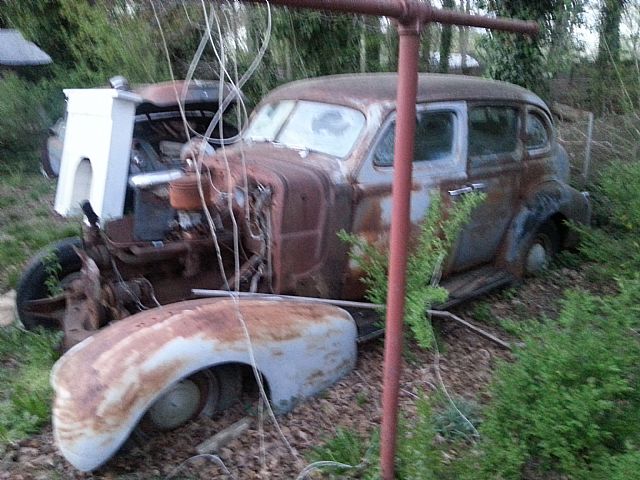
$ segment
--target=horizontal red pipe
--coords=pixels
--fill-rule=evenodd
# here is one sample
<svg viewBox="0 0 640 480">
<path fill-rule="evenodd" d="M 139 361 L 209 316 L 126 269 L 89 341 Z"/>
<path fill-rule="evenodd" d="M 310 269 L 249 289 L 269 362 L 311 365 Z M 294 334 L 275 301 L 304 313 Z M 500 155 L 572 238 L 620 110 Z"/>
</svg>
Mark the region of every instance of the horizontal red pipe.
<svg viewBox="0 0 640 480">
<path fill-rule="evenodd" d="M 270 0 L 270 4 L 287 6 L 297 8 L 303 8 L 388 17 L 394 18 L 405 24 L 418 20 L 423 23 L 434 22 L 446 24 L 477 27 L 533 35 L 538 33 L 539 27 L 535 22 L 466 14 L 458 11 L 445 9 L 437 9 L 418 0 Z M 264 0 L 243 0 L 249 3 L 264 3 Z"/>
</svg>

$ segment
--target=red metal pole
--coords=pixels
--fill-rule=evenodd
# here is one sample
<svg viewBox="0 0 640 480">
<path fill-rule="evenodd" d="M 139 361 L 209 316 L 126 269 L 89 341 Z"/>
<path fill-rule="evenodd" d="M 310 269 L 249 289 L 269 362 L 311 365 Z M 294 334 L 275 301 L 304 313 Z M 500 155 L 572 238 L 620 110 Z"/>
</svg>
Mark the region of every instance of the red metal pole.
<svg viewBox="0 0 640 480">
<path fill-rule="evenodd" d="M 383 395 L 382 402 L 383 411 L 381 435 L 381 457 L 382 479 L 387 480 L 394 480 L 394 462 L 396 441 L 399 382 L 401 367 L 402 334 L 405 300 L 406 283 L 407 247 L 410 224 L 410 203 L 415 125 L 420 25 L 419 21 L 415 20 L 410 25 L 399 25 L 399 67 L 397 98 L 397 111 L 395 137 L 394 171 L 392 189 L 392 219 L 390 235 L 390 249 L 386 324 L 385 331 Z"/>
</svg>

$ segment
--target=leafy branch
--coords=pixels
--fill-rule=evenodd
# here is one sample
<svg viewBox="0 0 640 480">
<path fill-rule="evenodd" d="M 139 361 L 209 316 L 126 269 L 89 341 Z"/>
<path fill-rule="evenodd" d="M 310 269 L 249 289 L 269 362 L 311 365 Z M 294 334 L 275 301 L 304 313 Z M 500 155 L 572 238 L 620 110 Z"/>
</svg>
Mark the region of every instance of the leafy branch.
<svg viewBox="0 0 640 480">
<path fill-rule="evenodd" d="M 433 305 L 443 303 L 448 298 L 448 292 L 438 285 L 440 275 L 444 261 L 454 244 L 461 230 L 469 220 L 472 212 L 484 199 L 484 194 L 474 193 L 465 196 L 451 208 L 445 208 L 439 196 L 434 196 L 426 217 L 423 223 L 414 249 L 408 258 L 405 315 L 405 319 L 418 343 L 422 348 L 430 348 L 435 340 L 430 322 L 425 321 L 425 311 Z M 361 281 L 366 285 L 366 297 L 373 303 L 386 304 L 388 288 L 388 250 L 379 248 L 356 235 L 341 231 L 338 237 L 351 246 L 349 256 L 364 273 Z"/>
</svg>

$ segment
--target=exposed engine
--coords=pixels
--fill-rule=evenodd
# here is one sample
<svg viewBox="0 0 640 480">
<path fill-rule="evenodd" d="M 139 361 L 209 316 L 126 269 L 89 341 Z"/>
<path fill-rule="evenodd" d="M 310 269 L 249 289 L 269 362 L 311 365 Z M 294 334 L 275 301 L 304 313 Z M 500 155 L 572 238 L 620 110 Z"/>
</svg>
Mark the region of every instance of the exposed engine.
<svg viewBox="0 0 640 480">
<path fill-rule="evenodd" d="M 95 215 L 86 212 L 91 224 L 84 235 L 85 249 L 81 256 L 83 267 L 81 281 L 74 282 L 65 290 L 66 304 L 82 306 L 78 309 L 67 309 L 64 321 L 66 349 L 78 342 L 106 323 L 149 308 L 190 297 L 192 288 L 235 289 L 246 291 L 271 291 L 270 238 L 271 221 L 270 214 L 272 189 L 250 179 L 245 182 L 229 178 L 228 169 L 205 167 L 196 172 L 191 161 L 187 172 L 171 170 L 133 176 L 130 183 L 134 198 L 133 214 L 108 222 L 101 228 Z"/>
</svg>

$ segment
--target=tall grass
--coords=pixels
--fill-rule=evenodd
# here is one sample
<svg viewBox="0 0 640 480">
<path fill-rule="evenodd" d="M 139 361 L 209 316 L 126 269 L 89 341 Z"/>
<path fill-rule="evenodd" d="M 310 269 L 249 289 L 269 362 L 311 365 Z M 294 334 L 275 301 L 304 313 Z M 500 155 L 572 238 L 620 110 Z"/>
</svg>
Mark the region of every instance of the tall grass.
<svg viewBox="0 0 640 480">
<path fill-rule="evenodd" d="M 52 395 L 49 379 L 50 369 L 58 356 L 56 348 L 62 334 L 44 331 L 28 332 L 15 327 L 0 328 L 0 445 L 10 441 L 14 441 L 39 431 L 41 427 L 49 421 Z"/>
<path fill-rule="evenodd" d="M 52 209 L 52 201 L 55 184 L 36 173 L 28 173 L 28 168 L 5 168 L 6 173 L 0 176 L 0 292 L 15 287 L 24 264 L 35 252 L 58 239 L 79 235 L 81 223 L 76 220 L 63 219 L 55 215 Z"/>
</svg>

